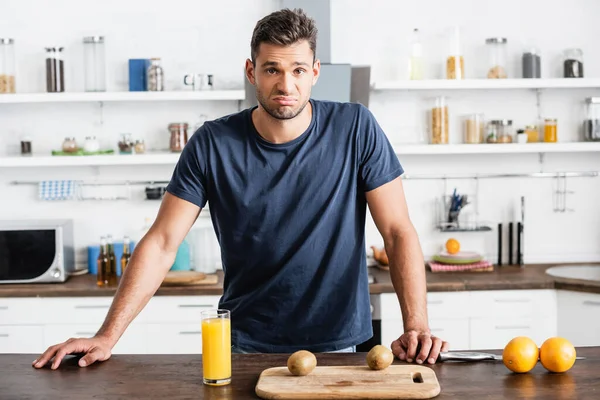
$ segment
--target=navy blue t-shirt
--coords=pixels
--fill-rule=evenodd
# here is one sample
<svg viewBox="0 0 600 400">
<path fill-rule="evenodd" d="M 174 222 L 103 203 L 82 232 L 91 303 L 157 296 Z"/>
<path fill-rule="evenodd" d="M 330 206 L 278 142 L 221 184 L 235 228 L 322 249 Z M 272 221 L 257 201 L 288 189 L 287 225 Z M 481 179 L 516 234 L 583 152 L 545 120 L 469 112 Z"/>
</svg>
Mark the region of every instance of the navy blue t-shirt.
<svg viewBox="0 0 600 400">
<path fill-rule="evenodd" d="M 252 122 L 251 115 L 254 108 L 207 122 L 193 135 L 183 151 L 167 190 L 172 194 L 203 208 L 209 202 L 212 221 L 220 244 L 224 275 L 224 292 L 218 307 L 230 310 L 232 319 L 232 344 L 251 352 L 292 352 L 302 348 L 316 352 L 337 350 L 362 343 L 372 336 L 365 239 L 366 193 L 400 176 L 403 170 L 386 136 L 368 109 L 360 104 L 311 100 L 313 115 L 308 129 L 297 138 L 284 144 L 274 144 L 260 137 Z"/>
</svg>

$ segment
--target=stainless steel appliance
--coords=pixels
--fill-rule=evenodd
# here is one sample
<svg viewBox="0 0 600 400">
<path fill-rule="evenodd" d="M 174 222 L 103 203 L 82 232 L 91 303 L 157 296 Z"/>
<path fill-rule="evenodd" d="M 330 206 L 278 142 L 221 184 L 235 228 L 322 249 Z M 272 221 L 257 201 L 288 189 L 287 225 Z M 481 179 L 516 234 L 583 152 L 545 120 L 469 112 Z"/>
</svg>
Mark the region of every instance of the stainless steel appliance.
<svg viewBox="0 0 600 400">
<path fill-rule="evenodd" d="M 29 220 L 11 221 L 1 220 L 0 225 L 0 284 L 17 283 L 35 283 L 64 282 L 75 268 L 74 249 L 73 222 L 69 220 Z"/>
</svg>

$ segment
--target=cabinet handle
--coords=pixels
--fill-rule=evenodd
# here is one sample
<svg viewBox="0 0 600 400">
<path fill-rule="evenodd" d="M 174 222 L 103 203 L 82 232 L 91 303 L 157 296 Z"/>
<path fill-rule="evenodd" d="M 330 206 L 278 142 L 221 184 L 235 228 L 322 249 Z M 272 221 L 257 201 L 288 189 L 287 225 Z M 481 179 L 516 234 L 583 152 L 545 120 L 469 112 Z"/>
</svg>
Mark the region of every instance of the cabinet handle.
<svg viewBox="0 0 600 400">
<path fill-rule="evenodd" d="M 495 299 L 493 300 L 497 303 L 527 303 L 531 302 L 531 299 Z"/>
<path fill-rule="evenodd" d="M 75 307 L 73 308 L 80 309 L 105 309 L 109 308 L 109 305 L 75 305 Z"/>
<path fill-rule="evenodd" d="M 530 326 L 520 325 L 508 325 L 504 326 L 495 326 L 495 329 L 501 330 L 510 329 L 530 329 Z"/>
<path fill-rule="evenodd" d="M 196 335 L 201 334 L 201 331 L 180 331 L 179 334 L 182 335 Z"/>
<path fill-rule="evenodd" d="M 177 306 L 181 308 L 210 308 L 214 307 L 212 305 L 200 304 L 181 304 Z"/>
<path fill-rule="evenodd" d="M 442 300 L 433 300 L 431 301 L 427 301 L 427 304 L 430 305 L 430 304 L 432 305 L 436 305 L 443 304 L 444 301 Z"/>
<path fill-rule="evenodd" d="M 445 330 L 442 328 L 431 328 L 430 331 L 433 332 L 441 332 Z"/>
<path fill-rule="evenodd" d="M 0 333 L 0 338 L 5 338 L 9 337 L 9 334 L 5 333 Z"/>
<path fill-rule="evenodd" d="M 600 301 L 585 300 L 584 302 L 583 300 L 583 304 L 586 305 L 596 306 L 600 306 Z"/>
<path fill-rule="evenodd" d="M 78 336 L 93 336 L 97 333 L 89 332 L 76 332 L 75 335 Z"/>
<path fill-rule="evenodd" d="M 8 310 L 8 306 L 0 306 L 0 310 Z"/>
</svg>

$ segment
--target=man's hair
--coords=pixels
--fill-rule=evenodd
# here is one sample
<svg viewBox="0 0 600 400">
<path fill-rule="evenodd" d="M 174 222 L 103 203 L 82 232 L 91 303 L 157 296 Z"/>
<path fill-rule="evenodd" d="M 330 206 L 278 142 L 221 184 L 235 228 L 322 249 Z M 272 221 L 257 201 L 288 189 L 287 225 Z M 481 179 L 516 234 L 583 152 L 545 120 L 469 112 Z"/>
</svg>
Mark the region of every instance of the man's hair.
<svg viewBox="0 0 600 400">
<path fill-rule="evenodd" d="M 291 10 L 286 8 L 272 13 L 258 21 L 253 32 L 251 43 L 251 59 L 254 65 L 261 43 L 266 43 L 285 46 L 293 44 L 303 40 L 307 40 L 313 53 L 313 63 L 316 59 L 317 28 L 314 20 L 306 15 L 302 9 L 295 9 Z"/>
</svg>

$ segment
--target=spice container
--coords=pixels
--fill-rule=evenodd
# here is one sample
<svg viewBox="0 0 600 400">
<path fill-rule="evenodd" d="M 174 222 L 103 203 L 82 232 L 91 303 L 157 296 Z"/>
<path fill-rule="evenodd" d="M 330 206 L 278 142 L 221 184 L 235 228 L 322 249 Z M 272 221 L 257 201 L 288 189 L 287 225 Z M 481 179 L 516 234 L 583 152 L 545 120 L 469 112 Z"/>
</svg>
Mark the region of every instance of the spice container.
<svg viewBox="0 0 600 400">
<path fill-rule="evenodd" d="M 539 132 L 537 126 L 533 125 L 527 125 L 525 128 L 525 133 L 527 136 L 527 141 L 528 143 L 533 142 L 538 142 L 539 140 Z"/>
<path fill-rule="evenodd" d="M 489 65 L 487 75 L 487 79 L 504 79 L 508 77 L 507 56 L 507 38 L 488 38 L 486 41 L 486 46 L 488 49 Z"/>
<path fill-rule="evenodd" d="M 488 143 L 512 143 L 513 139 L 512 124 L 512 120 L 501 119 L 499 120 L 490 120 L 488 126 L 486 141 Z"/>
<path fill-rule="evenodd" d="M 104 37 L 100 36 L 92 36 L 83 38 L 84 48 L 84 64 L 85 68 L 84 72 L 85 80 L 85 91 L 90 92 L 97 92 L 106 91 L 105 60 L 105 56 Z"/>
<path fill-rule="evenodd" d="M 47 92 L 65 92 L 64 70 L 63 47 L 50 47 L 45 49 L 46 51 L 46 80 Z"/>
<path fill-rule="evenodd" d="M 442 96 L 443 97 L 436 97 L 434 101 L 432 109 L 430 111 L 430 130 L 431 144 L 448 144 L 449 140 L 449 113 L 446 98 Z"/>
<path fill-rule="evenodd" d="M 600 97 L 586 98 L 586 118 L 584 121 L 584 139 L 588 141 L 600 141 Z"/>
<path fill-rule="evenodd" d="M 574 48 L 565 50 L 564 55 L 564 78 L 583 78 L 584 74 L 583 67 L 583 53 L 581 49 Z"/>
<path fill-rule="evenodd" d="M 135 142 L 134 149 L 135 153 L 137 154 L 141 154 L 145 153 L 145 144 L 143 140 L 138 140 Z"/>
<path fill-rule="evenodd" d="M 76 152 L 78 151 L 78 147 L 76 141 L 74 137 L 66 137 L 63 142 L 62 147 L 63 152 L 72 153 Z"/>
<path fill-rule="evenodd" d="M 536 47 L 531 47 L 525 51 L 522 55 L 522 72 L 523 78 L 541 78 L 541 56 L 539 51 Z"/>
<path fill-rule="evenodd" d="M 465 143 L 472 144 L 478 144 L 483 142 L 484 132 L 484 121 L 483 114 L 472 114 L 464 117 L 463 121 L 464 139 Z"/>
<path fill-rule="evenodd" d="M 181 152 L 187 143 L 188 139 L 187 128 L 188 130 L 188 123 L 171 123 L 168 127 L 171 135 L 170 138 L 170 150 L 173 152 Z"/>
<path fill-rule="evenodd" d="M 14 40 L 10 38 L 0 38 L 0 93 L 15 93 L 16 91 L 15 83 L 16 77 L 15 57 L 14 50 Z"/>
<path fill-rule="evenodd" d="M 161 58 L 150 58 L 150 64 L 147 71 L 147 91 L 164 91 L 164 71 L 161 62 Z"/>
<path fill-rule="evenodd" d="M 131 137 L 131 134 L 127 133 L 123 133 L 125 134 L 121 134 L 121 139 L 118 143 L 119 150 L 120 154 L 132 154 L 134 144 Z"/>
<path fill-rule="evenodd" d="M 100 146 L 99 142 L 96 138 L 95 136 L 89 136 L 85 138 L 84 147 L 84 151 L 90 153 L 96 152 L 100 150 Z"/>
<path fill-rule="evenodd" d="M 32 143 L 31 138 L 26 136 L 22 138 L 20 143 L 21 145 L 21 154 L 24 155 L 31 155 L 32 151 Z"/>
<path fill-rule="evenodd" d="M 544 128 L 544 142 L 554 143 L 557 142 L 557 120 L 552 118 L 547 118 L 545 119 Z"/>
<path fill-rule="evenodd" d="M 461 46 L 460 37 L 460 28 L 456 27 L 451 29 L 448 38 L 448 53 L 445 64 L 446 66 L 446 79 L 464 79 L 464 59 Z"/>
<path fill-rule="evenodd" d="M 419 36 L 419 29 L 414 29 L 413 31 L 411 47 L 411 52 L 408 64 L 408 78 L 411 80 L 419 80 L 423 79 L 424 73 L 423 51 Z"/>
</svg>

